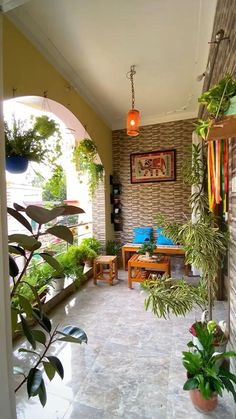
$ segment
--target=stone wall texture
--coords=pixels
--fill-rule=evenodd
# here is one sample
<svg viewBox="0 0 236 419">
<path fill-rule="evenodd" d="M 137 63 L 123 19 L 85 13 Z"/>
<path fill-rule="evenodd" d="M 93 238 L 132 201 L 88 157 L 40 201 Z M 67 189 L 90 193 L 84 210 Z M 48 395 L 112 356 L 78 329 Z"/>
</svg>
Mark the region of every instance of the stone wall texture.
<svg viewBox="0 0 236 419">
<path fill-rule="evenodd" d="M 218 0 L 212 36 L 213 41 L 215 38 L 215 34 L 222 28 L 225 32 L 225 36 L 230 36 L 230 41 L 222 41 L 219 47 L 219 51 L 213 73 L 212 79 L 210 84 L 211 86 L 222 78 L 225 73 L 234 73 L 234 77 L 236 77 L 236 0 Z M 236 193 L 232 191 L 232 178 L 236 176 L 236 139 L 231 139 L 230 154 L 229 176 L 230 180 L 229 189 L 229 217 L 230 241 L 229 252 L 228 275 L 228 280 L 226 284 L 228 291 L 229 308 L 230 328 L 230 339 L 231 345 L 236 351 Z M 208 61 L 212 62 L 212 58 L 215 46 L 212 44 Z M 235 373 L 236 371 L 236 362 L 235 360 L 232 362 Z M 204 85 L 206 86 L 208 82 L 206 78 Z"/>
<path fill-rule="evenodd" d="M 193 125 L 194 120 L 190 119 L 159 124 L 144 126 L 140 128 L 140 135 L 137 137 L 128 137 L 125 130 L 118 130 L 113 132 L 113 165 L 115 178 L 121 183 L 122 187 L 121 201 L 122 205 L 123 231 L 115 233 L 116 240 L 120 240 L 122 244 L 133 241 L 133 227 L 155 226 L 155 215 L 160 212 L 168 216 L 170 220 L 176 220 L 183 221 L 185 216 L 190 216 L 190 211 L 188 200 L 190 193 L 190 187 L 184 184 L 181 169 L 183 160 L 189 155 L 191 148 Z M 131 184 L 130 177 L 130 155 L 134 153 L 176 149 L 176 181 Z"/>
</svg>

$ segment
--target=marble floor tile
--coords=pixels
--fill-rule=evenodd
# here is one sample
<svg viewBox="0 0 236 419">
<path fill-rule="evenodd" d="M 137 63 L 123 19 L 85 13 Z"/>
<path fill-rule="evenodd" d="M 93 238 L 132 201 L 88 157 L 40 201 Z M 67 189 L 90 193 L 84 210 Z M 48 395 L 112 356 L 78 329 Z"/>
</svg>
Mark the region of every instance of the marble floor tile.
<svg viewBox="0 0 236 419">
<path fill-rule="evenodd" d="M 28 400 L 25 387 L 17 393 L 17 418 L 22 419 L 114 419 L 118 418 L 133 419 L 198 419 L 210 417 L 216 419 L 235 419 L 233 400 L 227 393 L 219 402 L 219 406 L 213 414 L 206 416 L 195 410 L 190 401 L 188 393 L 182 389 L 185 378 L 185 371 L 182 365 L 181 354 L 190 338 L 189 328 L 194 321 L 200 317 L 200 309 L 196 308 L 185 317 L 172 318 L 167 320 L 154 317 L 152 313 L 144 309 L 145 293 L 140 292 L 140 285 L 136 283 L 131 291 L 127 286 L 127 272 L 120 270 L 118 283 L 111 288 L 106 282 L 99 282 L 97 286 L 93 285 L 92 281 L 88 281 L 81 290 L 65 300 L 49 314 L 54 324 L 74 324 L 84 329 L 88 336 L 88 345 L 69 344 L 64 342 L 56 343 L 52 348 L 51 354 L 58 356 L 64 365 L 65 373 L 64 381 L 57 376 L 52 382 L 47 382 L 48 402 L 44 410 L 36 398 Z M 215 306 L 214 317 L 219 320 L 227 317 L 227 304 L 218 301 Z M 30 365 L 29 357 L 22 353 L 20 362 Z M 17 343 L 14 354 L 15 359 L 19 357 L 17 350 L 20 343 L 27 347 L 26 343 L 22 341 Z"/>
</svg>

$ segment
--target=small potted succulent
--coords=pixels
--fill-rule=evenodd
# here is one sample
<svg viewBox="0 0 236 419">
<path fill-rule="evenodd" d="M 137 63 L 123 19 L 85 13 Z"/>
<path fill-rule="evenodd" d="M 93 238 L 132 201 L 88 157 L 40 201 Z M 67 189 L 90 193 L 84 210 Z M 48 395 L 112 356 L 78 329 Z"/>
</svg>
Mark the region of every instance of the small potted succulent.
<svg viewBox="0 0 236 419">
<path fill-rule="evenodd" d="M 26 171 L 30 160 L 39 163 L 45 161 L 46 157 L 52 164 L 61 155 L 60 142 L 61 137 L 58 125 L 54 120 L 43 114 L 42 116 L 36 117 L 31 128 L 26 127 L 25 121 L 13 119 L 11 126 L 6 122 L 4 123 L 5 135 L 6 169 L 12 173 L 22 173 Z M 57 138 L 56 143 L 51 147 L 49 143 L 47 143 L 48 138 L 53 136 L 57 132 Z"/>
<path fill-rule="evenodd" d="M 223 367 L 219 361 L 227 358 L 236 356 L 236 352 L 231 351 L 231 352 L 220 353 L 215 351 L 214 342 L 214 332 L 200 323 L 197 323 L 195 328 L 197 337 L 201 345 L 201 349 L 191 341 L 187 345 L 190 351 L 186 352 L 182 352 L 183 358 L 183 364 L 187 371 L 187 379 L 183 387 L 184 390 L 188 390 L 193 404 L 197 409 L 203 412 L 211 412 L 216 408 L 218 401 L 218 395 L 222 396 L 224 389 L 232 393 L 236 404 L 236 392 L 235 390 L 236 376 Z"/>
</svg>

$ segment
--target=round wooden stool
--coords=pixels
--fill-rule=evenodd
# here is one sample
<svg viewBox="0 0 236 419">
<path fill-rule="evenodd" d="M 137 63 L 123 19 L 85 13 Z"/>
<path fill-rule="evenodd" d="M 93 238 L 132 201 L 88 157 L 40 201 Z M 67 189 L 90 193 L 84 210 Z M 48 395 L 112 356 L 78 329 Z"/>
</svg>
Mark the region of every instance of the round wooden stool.
<svg viewBox="0 0 236 419">
<path fill-rule="evenodd" d="M 118 273 L 117 256 L 108 256 L 110 255 L 102 256 L 95 257 L 94 262 L 93 272 L 94 278 L 94 285 L 97 285 L 97 280 L 108 280 L 110 285 L 113 285 L 113 278 L 118 279 Z M 106 267 L 108 264 L 108 270 Z"/>
</svg>

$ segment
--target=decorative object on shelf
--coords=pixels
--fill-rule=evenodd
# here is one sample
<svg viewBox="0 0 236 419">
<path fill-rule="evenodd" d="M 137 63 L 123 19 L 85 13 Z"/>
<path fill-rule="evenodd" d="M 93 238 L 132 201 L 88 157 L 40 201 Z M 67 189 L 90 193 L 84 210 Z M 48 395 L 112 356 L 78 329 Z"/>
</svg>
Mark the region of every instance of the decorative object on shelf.
<svg viewBox="0 0 236 419">
<path fill-rule="evenodd" d="M 195 328 L 197 337 L 201 345 L 201 349 L 191 341 L 187 344 L 189 351 L 182 353 L 183 357 L 183 364 L 187 371 L 187 376 L 188 378 L 183 387 L 184 390 L 190 391 L 190 397 L 195 407 L 202 412 L 211 412 L 216 408 L 218 401 L 218 395 L 222 396 L 224 389 L 232 393 L 236 404 L 236 392 L 235 390 L 236 376 L 230 372 L 219 362 L 227 358 L 236 356 L 236 352 L 231 351 L 229 352 L 219 353 L 215 351 L 214 342 L 214 332 L 210 328 L 198 323 Z"/>
<path fill-rule="evenodd" d="M 7 170 L 12 173 L 23 173 L 28 168 L 28 161 L 33 161 L 38 163 L 46 161 L 51 164 L 55 164 L 58 158 L 61 154 L 61 149 L 60 145 L 61 137 L 60 131 L 57 123 L 46 115 L 36 117 L 32 117 L 33 123 L 32 128 L 25 128 L 25 121 L 13 119 L 11 127 L 7 122 L 4 123 L 5 133 L 6 165 Z M 55 141 L 53 145 L 51 145 L 46 141 L 55 134 Z"/>
<path fill-rule="evenodd" d="M 115 224 L 114 225 L 114 230 L 117 231 L 122 231 L 123 229 L 122 216 L 122 206 L 120 197 L 121 193 L 121 184 L 117 183 L 113 183 L 113 178 L 112 175 L 110 181 L 112 189 L 110 197 L 110 202 L 112 206 L 111 219 L 111 223 Z"/>
<path fill-rule="evenodd" d="M 89 138 L 85 138 L 79 142 L 74 148 L 73 156 L 73 160 L 77 166 L 78 172 L 79 172 L 79 176 L 87 172 L 88 178 L 88 182 L 89 190 L 91 197 L 94 197 L 95 191 L 98 186 L 99 182 L 103 180 L 104 168 L 102 164 L 96 163 L 97 153 L 97 148 L 93 141 Z"/>
<path fill-rule="evenodd" d="M 127 127 L 127 135 L 133 137 L 138 136 L 139 134 L 140 115 L 139 111 L 135 109 L 135 98 L 134 83 L 133 78 L 136 73 L 135 66 L 136 65 L 131 65 L 130 70 L 127 74 L 127 78 L 129 78 L 131 82 L 132 105 L 132 109 L 128 111 L 127 115 L 127 119 L 126 123 Z"/>
<path fill-rule="evenodd" d="M 164 150 L 162 151 L 157 151 L 146 153 L 136 153 L 130 155 L 131 175 L 131 183 L 157 182 L 164 181 L 176 181 L 176 150 Z"/>
</svg>

